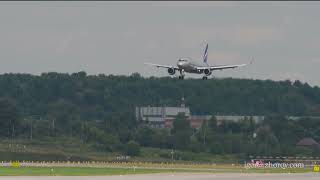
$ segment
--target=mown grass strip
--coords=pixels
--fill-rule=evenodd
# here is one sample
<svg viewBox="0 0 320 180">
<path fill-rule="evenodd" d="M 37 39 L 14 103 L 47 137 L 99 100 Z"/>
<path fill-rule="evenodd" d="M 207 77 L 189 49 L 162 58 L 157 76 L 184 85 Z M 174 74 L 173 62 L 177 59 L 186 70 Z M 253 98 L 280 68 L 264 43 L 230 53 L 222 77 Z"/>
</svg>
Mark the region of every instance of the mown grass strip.
<svg viewBox="0 0 320 180">
<path fill-rule="evenodd" d="M 164 173 L 181 173 L 185 172 L 192 173 L 299 173 L 312 172 L 312 169 L 277 169 L 273 168 L 265 169 L 254 169 L 226 168 L 207 170 L 209 169 L 175 169 L 145 168 L 135 168 L 131 167 L 123 168 L 109 168 L 103 167 L 105 168 L 91 167 L 0 167 L 0 176 L 87 176 L 110 175 L 118 175 L 141 174 Z"/>
</svg>

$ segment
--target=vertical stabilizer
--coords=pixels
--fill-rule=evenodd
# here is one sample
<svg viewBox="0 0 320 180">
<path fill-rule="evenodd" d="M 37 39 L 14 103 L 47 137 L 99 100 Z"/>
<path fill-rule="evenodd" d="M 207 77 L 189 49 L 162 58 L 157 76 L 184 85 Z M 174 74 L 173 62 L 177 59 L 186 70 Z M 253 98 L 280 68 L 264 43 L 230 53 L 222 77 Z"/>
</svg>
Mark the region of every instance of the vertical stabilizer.
<svg viewBox="0 0 320 180">
<path fill-rule="evenodd" d="M 208 65 L 207 63 L 208 51 L 208 45 L 207 43 L 204 53 L 203 58 L 203 62 Z"/>
</svg>

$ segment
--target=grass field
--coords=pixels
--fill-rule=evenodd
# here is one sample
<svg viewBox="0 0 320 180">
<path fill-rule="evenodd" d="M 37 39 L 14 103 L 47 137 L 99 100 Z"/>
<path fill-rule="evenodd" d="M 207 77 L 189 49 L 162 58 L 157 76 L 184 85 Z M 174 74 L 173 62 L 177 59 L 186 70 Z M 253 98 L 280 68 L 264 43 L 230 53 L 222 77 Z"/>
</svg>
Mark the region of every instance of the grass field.
<svg viewBox="0 0 320 180">
<path fill-rule="evenodd" d="M 15 175 L 24 175 L 28 176 L 45 175 L 61 175 L 65 176 L 72 175 L 115 175 L 136 174 L 192 172 L 193 173 L 295 173 L 312 172 L 312 168 L 288 169 L 267 169 L 263 168 L 259 169 L 245 169 L 243 166 L 243 156 L 239 155 L 215 155 L 208 153 L 197 153 L 181 151 L 176 151 L 177 158 L 171 161 L 171 150 L 167 149 L 151 148 L 142 148 L 139 156 L 129 158 L 127 162 L 118 161 L 117 157 L 122 154 L 107 152 L 98 152 L 90 148 L 90 145 L 84 145 L 80 146 L 79 142 L 60 139 L 56 141 L 49 139 L 45 141 L 30 141 L 22 139 L 18 139 L 10 146 L 11 141 L 5 140 L 0 140 L 0 159 L 5 162 L 20 161 L 33 162 L 23 167 L 12 167 L 0 166 L 0 176 Z"/>
<path fill-rule="evenodd" d="M 79 167 L 18 167 L 20 168 L 12 167 L 1 167 L 0 170 L 0 176 L 42 176 L 82 176 L 91 175 L 89 176 L 98 175 L 116 175 L 137 174 L 142 174 L 159 173 L 170 172 L 170 170 L 152 169 L 143 169 L 123 168 L 101 168 Z"/>
<path fill-rule="evenodd" d="M 120 152 L 100 152 L 93 148 L 92 144 L 81 144 L 77 138 L 46 138 L 41 140 L 15 139 L 13 143 L 11 139 L 0 139 L 0 157 L 1 161 L 13 161 L 17 160 L 22 161 L 68 161 L 66 160 L 75 161 L 117 161 L 117 156 L 125 155 Z M 214 163 L 237 163 L 241 162 L 242 155 L 233 155 L 229 154 L 225 155 L 214 155 L 210 153 L 205 153 L 203 152 L 197 153 L 186 151 L 182 151 L 176 150 L 174 160 L 181 162 L 191 162 Z M 156 162 L 171 162 L 171 149 L 165 149 L 145 147 L 141 147 L 141 151 L 140 156 L 130 157 L 129 161 Z"/>
<path fill-rule="evenodd" d="M 110 175 L 117 175 L 140 174 L 163 173 L 180 173 L 184 172 L 193 173 L 299 173 L 312 172 L 312 169 L 247 169 L 236 167 L 227 167 L 218 167 L 214 169 L 205 169 L 197 168 L 199 169 L 189 168 L 165 168 L 167 169 L 159 168 L 143 168 L 139 167 L 135 168 L 129 167 L 115 168 L 107 167 L 101 168 L 103 167 L 0 167 L 0 176 L 87 176 Z"/>
</svg>

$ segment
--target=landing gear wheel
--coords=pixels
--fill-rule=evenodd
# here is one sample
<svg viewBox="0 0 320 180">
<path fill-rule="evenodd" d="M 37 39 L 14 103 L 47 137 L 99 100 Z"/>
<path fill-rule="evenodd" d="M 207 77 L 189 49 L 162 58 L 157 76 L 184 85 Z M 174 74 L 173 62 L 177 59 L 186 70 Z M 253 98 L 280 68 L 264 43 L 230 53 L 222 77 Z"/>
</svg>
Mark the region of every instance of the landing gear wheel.
<svg viewBox="0 0 320 180">
<path fill-rule="evenodd" d="M 201 79 L 205 80 L 209 79 L 205 76 Z"/>
<path fill-rule="evenodd" d="M 179 79 L 183 80 L 185 75 L 184 70 L 185 69 L 181 69 L 180 71 L 179 69 L 180 73 Z"/>
</svg>

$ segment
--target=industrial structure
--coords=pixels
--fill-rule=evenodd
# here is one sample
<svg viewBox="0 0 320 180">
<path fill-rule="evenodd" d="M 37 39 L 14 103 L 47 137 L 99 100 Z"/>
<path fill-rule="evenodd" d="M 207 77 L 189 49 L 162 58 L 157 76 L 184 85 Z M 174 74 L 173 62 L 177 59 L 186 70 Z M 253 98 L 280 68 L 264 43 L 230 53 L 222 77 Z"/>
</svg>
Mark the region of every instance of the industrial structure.
<svg viewBox="0 0 320 180">
<path fill-rule="evenodd" d="M 143 107 L 136 107 L 135 113 L 136 115 L 136 120 L 141 121 L 151 127 L 158 128 L 172 128 L 173 122 L 179 113 L 183 113 L 190 122 L 191 127 L 196 129 L 200 128 L 203 123 L 204 122 L 210 119 L 211 119 L 212 115 L 192 115 L 190 110 L 189 107 L 185 106 L 184 98 L 182 98 L 182 101 L 180 106 L 176 107 L 168 107 L 164 106 L 160 107 L 149 107 L 151 106 Z M 227 121 L 238 122 L 244 119 L 251 119 L 256 123 L 263 121 L 264 117 L 265 116 L 242 116 L 218 115 L 220 116 L 215 116 L 217 120 L 217 124 L 221 124 L 223 121 Z"/>
<path fill-rule="evenodd" d="M 184 98 L 182 98 L 182 102 L 180 107 L 164 107 L 166 106 L 158 107 L 149 107 L 151 106 L 145 107 L 136 107 L 136 120 L 141 121 L 148 124 L 148 125 L 152 127 L 159 128 L 169 127 L 172 123 L 176 116 L 180 113 L 184 113 L 188 120 L 191 116 L 189 107 L 185 107 L 184 100 Z"/>
<path fill-rule="evenodd" d="M 185 104 L 184 96 L 182 98 L 180 106 L 174 107 L 161 106 L 155 107 L 148 106 L 146 107 L 136 107 L 135 112 L 136 116 L 136 120 L 144 123 L 151 127 L 156 128 L 172 128 L 173 122 L 176 118 L 179 113 L 183 113 L 190 122 L 190 127 L 197 129 L 201 127 L 203 123 L 211 119 L 212 115 L 200 115 L 192 114 L 189 108 Z M 215 115 L 216 120 L 218 125 L 224 122 L 240 122 L 241 120 L 248 119 L 253 120 L 254 123 L 258 123 L 262 122 L 265 118 L 265 116 L 249 115 L 245 116 L 235 115 Z M 301 119 L 316 119 L 320 120 L 320 116 L 287 116 L 288 119 L 295 121 Z"/>
</svg>

